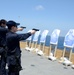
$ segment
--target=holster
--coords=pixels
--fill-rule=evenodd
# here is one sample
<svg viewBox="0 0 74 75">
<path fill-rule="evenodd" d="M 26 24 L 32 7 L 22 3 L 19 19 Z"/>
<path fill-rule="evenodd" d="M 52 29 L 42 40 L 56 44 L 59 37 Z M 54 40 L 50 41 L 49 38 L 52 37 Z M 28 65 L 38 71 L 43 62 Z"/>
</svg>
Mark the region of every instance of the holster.
<svg viewBox="0 0 74 75">
<path fill-rule="evenodd" d="M 21 70 L 20 58 L 20 56 L 15 56 L 16 61 L 15 72 L 16 70 L 19 71 Z"/>
<path fill-rule="evenodd" d="M 21 65 L 19 61 L 20 61 L 19 57 L 14 55 L 12 55 L 8 57 L 8 65 L 11 66 L 12 66 L 14 72 L 15 71 L 16 72 L 21 70 Z M 13 66 L 14 66 L 14 67 L 13 68 Z"/>
</svg>

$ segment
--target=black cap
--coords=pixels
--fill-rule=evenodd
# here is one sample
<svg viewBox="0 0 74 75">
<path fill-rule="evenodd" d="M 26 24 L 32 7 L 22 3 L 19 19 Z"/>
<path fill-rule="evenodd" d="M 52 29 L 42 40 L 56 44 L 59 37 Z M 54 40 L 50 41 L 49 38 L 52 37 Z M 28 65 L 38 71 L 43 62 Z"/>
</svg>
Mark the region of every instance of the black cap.
<svg viewBox="0 0 74 75">
<path fill-rule="evenodd" d="M 1 19 L 0 22 L 0 26 L 2 24 L 6 24 L 8 22 L 4 19 Z"/>
<path fill-rule="evenodd" d="M 15 23 L 17 22 L 11 20 L 6 23 L 6 24 L 8 27 L 15 26 L 21 25 L 19 24 L 21 23 Z"/>
</svg>

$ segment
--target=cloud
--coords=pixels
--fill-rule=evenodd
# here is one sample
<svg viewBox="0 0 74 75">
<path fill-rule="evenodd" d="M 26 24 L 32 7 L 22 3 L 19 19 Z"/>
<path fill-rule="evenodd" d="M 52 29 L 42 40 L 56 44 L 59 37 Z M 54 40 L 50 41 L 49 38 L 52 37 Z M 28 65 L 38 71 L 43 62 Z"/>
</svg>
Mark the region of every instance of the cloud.
<svg viewBox="0 0 74 75">
<path fill-rule="evenodd" d="M 41 5 L 39 5 L 35 7 L 35 10 L 44 10 L 44 7 Z"/>
</svg>

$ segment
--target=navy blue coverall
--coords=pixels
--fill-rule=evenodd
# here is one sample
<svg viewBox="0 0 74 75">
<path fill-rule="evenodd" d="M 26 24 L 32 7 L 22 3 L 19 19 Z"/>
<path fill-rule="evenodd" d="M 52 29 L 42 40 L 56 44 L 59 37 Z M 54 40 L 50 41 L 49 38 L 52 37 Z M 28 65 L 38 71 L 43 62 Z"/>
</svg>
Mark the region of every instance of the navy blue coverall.
<svg viewBox="0 0 74 75">
<path fill-rule="evenodd" d="M 5 70 L 6 64 L 6 34 L 8 31 L 9 30 L 5 28 L 0 26 L 0 58 L 1 56 L 0 61 L 0 75 L 6 75 L 6 68 Z"/>
<path fill-rule="evenodd" d="M 19 73 L 21 69 L 20 70 L 21 64 L 21 54 L 20 45 L 19 41 L 27 39 L 30 35 L 31 37 L 31 33 L 30 32 L 28 33 L 22 34 L 18 34 L 10 31 L 10 32 L 7 33 L 6 38 L 7 47 L 8 49 L 7 56 L 8 60 L 7 58 L 8 67 L 8 71 L 9 69 L 8 75 L 19 75 Z"/>
</svg>

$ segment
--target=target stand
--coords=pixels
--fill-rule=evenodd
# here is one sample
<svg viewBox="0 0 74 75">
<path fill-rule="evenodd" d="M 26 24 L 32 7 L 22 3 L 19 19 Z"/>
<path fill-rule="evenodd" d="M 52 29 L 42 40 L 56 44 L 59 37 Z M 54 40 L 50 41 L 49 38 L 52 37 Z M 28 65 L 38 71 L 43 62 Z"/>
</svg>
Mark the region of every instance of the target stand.
<svg viewBox="0 0 74 75">
<path fill-rule="evenodd" d="M 40 44 L 39 49 L 36 49 L 36 53 L 41 56 L 42 55 L 44 55 L 44 52 L 45 48 L 44 50 L 45 46 L 46 38 L 48 34 L 49 31 L 48 30 L 44 30 L 42 34 L 41 33 Z"/>
<path fill-rule="evenodd" d="M 51 39 L 50 39 L 50 51 L 49 52 L 51 52 L 49 53 L 48 59 L 54 61 L 56 60 L 56 50 L 57 50 L 58 39 L 60 34 L 60 30 L 59 29 L 56 29 L 52 32 L 52 34 L 51 34 Z M 54 49 L 52 50 L 52 45 L 54 46 Z M 52 52 L 53 51 L 53 52 Z"/>
<path fill-rule="evenodd" d="M 39 36 L 41 31 L 37 31 L 34 35 L 31 47 L 30 49 L 29 47 L 29 51 L 34 51 L 36 49 Z"/>
<path fill-rule="evenodd" d="M 74 43 L 74 29 L 70 29 L 66 35 L 64 41 L 64 45 L 63 56 L 61 57 L 61 61 L 60 62 L 67 66 L 70 65 L 72 65 L 71 59 L 72 51 Z M 70 53 L 68 58 L 66 57 L 65 56 L 66 48 L 69 48 L 70 49 Z"/>
<path fill-rule="evenodd" d="M 30 37 L 26 39 L 26 45 L 25 50 L 29 51 L 29 50 L 31 46 L 32 34 Z M 27 31 L 30 32 L 32 30 Z"/>
</svg>

